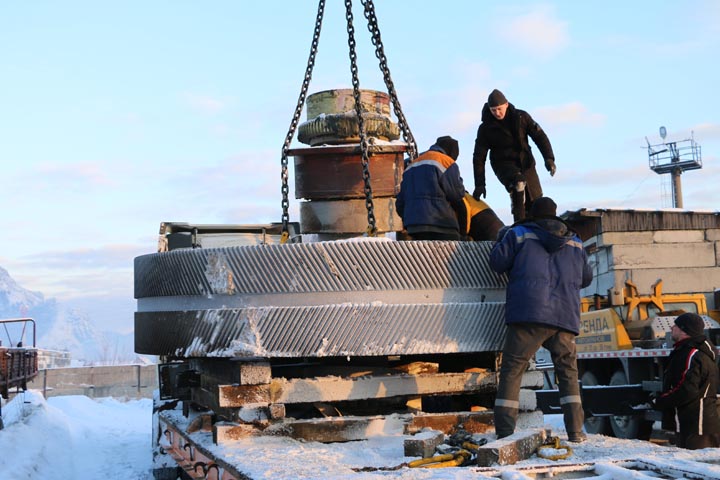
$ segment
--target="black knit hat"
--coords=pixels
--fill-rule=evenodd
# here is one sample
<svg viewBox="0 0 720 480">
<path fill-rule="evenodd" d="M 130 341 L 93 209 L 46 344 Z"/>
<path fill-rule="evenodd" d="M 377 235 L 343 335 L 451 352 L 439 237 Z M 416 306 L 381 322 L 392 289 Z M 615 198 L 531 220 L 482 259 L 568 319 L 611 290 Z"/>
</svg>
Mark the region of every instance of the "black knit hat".
<svg viewBox="0 0 720 480">
<path fill-rule="evenodd" d="M 557 216 L 557 206 L 555 202 L 549 197 L 541 197 L 535 200 L 534 200 L 530 208 L 530 216 L 534 218 L 549 218 Z"/>
<path fill-rule="evenodd" d="M 457 160 L 459 153 L 459 145 L 458 141 L 454 139 L 450 136 L 440 136 L 436 141 L 436 145 L 442 148 L 448 156 L 450 156 L 453 160 Z"/>
<path fill-rule="evenodd" d="M 507 99 L 501 91 L 495 89 L 489 94 L 487 102 L 489 107 L 496 107 L 503 104 L 508 103 Z"/>
<path fill-rule="evenodd" d="M 692 313 L 683 313 L 675 319 L 675 324 L 682 330 L 691 337 L 700 336 L 704 334 L 705 326 L 705 322 L 698 314 Z"/>
</svg>

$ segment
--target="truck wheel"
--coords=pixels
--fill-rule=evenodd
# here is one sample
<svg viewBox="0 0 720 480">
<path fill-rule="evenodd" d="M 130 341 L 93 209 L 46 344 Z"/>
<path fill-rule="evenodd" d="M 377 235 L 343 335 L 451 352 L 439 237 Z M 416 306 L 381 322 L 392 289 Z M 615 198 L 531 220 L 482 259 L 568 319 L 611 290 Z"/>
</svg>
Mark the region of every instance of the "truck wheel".
<svg viewBox="0 0 720 480">
<path fill-rule="evenodd" d="M 584 424 L 587 433 L 592 434 L 598 434 L 607 435 L 611 433 L 608 417 L 606 416 L 599 416 L 595 417 L 586 417 Z M 582 386 L 594 386 L 599 385 L 596 375 L 589 371 L 586 371 L 581 378 Z"/>
<path fill-rule="evenodd" d="M 643 419 L 642 416 L 610 416 L 610 425 L 614 434 L 617 438 L 632 439 L 648 439 L 652 430 L 652 422 Z M 618 370 L 611 376 L 610 385 L 626 385 L 628 382 L 624 371 Z"/>
</svg>

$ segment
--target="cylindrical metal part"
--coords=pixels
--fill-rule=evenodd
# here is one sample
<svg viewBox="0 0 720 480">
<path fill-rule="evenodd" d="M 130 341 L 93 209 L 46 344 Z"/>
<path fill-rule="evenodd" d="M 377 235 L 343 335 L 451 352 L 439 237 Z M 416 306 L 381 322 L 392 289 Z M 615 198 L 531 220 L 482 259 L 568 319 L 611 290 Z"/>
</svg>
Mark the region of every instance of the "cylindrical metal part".
<svg viewBox="0 0 720 480">
<path fill-rule="evenodd" d="M 307 118 L 310 120 L 324 114 L 336 114 L 355 111 L 355 103 L 352 89 L 332 89 L 311 94 L 307 98 Z M 373 113 L 385 116 L 390 118 L 390 102 L 389 95 L 383 92 L 373 90 L 361 89 L 360 94 L 361 111 L 364 113 Z"/>
<path fill-rule="evenodd" d="M 294 156 L 295 176 L 295 196 L 299 199 L 328 200 L 332 199 L 365 198 L 361 154 L 359 145 L 345 145 L 341 146 L 291 149 L 288 154 Z M 393 197 L 399 192 L 404 162 L 404 154 L 407 150 L 406 145 L 382 145 L 371 147 L 369 159 L 369 170 L 372 189 L 374 197 Z"/>
<path fill-rule="evenodd" d="M 365 201 L 360 199 L 328 201 L 319 200 L 300 202 L 301 233 L 357 234 L 366 230 L 368 223 Z M 397 213 L 395 207 L 395 199 L 391 197 L 374 198 L 374 212 L 378 233 L 384 233 L 402 230 L 402 220 Z"/>
</svg>

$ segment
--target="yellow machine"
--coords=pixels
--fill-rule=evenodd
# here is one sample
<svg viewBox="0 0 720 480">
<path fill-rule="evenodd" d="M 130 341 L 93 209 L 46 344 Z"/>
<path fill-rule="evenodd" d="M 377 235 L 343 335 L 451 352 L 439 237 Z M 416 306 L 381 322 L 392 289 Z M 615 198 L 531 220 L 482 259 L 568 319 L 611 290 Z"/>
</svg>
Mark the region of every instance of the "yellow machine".
<svg viewBox="0 0 720 480">
<path fill-rule="evenodd" d="M 705 294 L 700 293 L 662 294 L 662 280 L 658 280 L 652 287 L 653 294 L 647 295 L 639 295 L 637 286 L 628 280 L 622 292 L 617 292 L 608 296 L 585 297 L 581 301 L 581 331 L 576 340 L 578 352 L 599 352 L 631 349 L 637 347 L 648 348 L 659 347 L 669 328 L 668 322 L 656 321 L 656 317 L 673 316 L 681 312 L 691 312 L 711 317 L 716 320 L 720 319 L 717 310 L 708 311 Z"/>
</svg>

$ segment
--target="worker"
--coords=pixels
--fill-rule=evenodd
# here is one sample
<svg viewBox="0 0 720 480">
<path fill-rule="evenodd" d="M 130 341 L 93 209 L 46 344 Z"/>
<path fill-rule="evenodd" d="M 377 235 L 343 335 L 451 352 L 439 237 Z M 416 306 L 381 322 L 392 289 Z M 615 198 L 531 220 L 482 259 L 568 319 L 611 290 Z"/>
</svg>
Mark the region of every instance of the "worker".
<svg viewBox="0 0 720 480">
<path fill-rule="evenodd" d="M 465 189 L 456 160 L 459 154 L 459 143 L 450 136 L 442 136 L 425 152 L 421 154 L 407 166 L 403 174 L 400 190 L 396 198 L 396 209 L 409 236 L 414 240 L 461 240 L 460 228 L 455 210 L 463 200 Z"/>
<path fill-rule="evenodd" d="M 473 161 L 475 188 L 473 194 L 474 198 L 486 197 L 486 181 L 485 166 L 487 154 L 490 150 L 490 162 L 494 173 L 510 195 L 513 218 L 516 222 L 525 218 L 533 201 L 543 195 L 539 178 L 535 167 L 536 163 L 528 141 L 528 136 L 533 139 L 544 159 L 545 166 L 552 177 L 556 173 L 556 169 L 552 147 L 546 134 L 527 112 L 516 108 L 509 102 L 501 91 L 495 89 L 490 94 L 482 112 L 482 122 L 478 128 L 473 155 Z"/>
<path fill-rule="evenodd" d="M 704 335 L 705 326 L 702 317 L 694 313 L 683 313 L 677 317 L 671 328 L 671 337 L 675 344 L 666 362 L 663 379 L 663 390 L 653 399 L 654 408 L 662 411 L 662 427 L 676 432 L 676 446 L 692 450 L 713 447 L 720 447 L 720 421 L 717 405 L 718 379 L 719 375 L 715 347 Z"/>
<path fill-rule="evenodd" d="M 498 238 L 491 251 L 489 260 L 490 266 L 496 273 L 508 275 L 505 311 L 506 336 L 503 349 L 498 388 L 494 410 L 494 422 L 498 439 L 514 433 L 519 409 L 519 396 L 522 377 L 530 361 L 541 345 L 550 351 L 558 381 L 562 411 L 569 442 L 582 442 L 587 438 L 583 430 L 584 416 L 579 389 L 575 337 L 579 334 L 580 320 L 580 289 L 590 285 L 593 275 L 581 240 L 556 213 L 557 206 L 550 197 L 540 197 L 532 204 L 528 219 L 500 230 Z"/>
<path fill-rule="evenodd" d="M 476 199 L 466 191 L 465 196 L 456 211 L 461 231 L 466 237 L 467 240 L 474 241 L 490 241 L 495 240 L 500 229 L 505 226 L 494 211 L 488 204 L 481 199 Z"/>
</svg>

